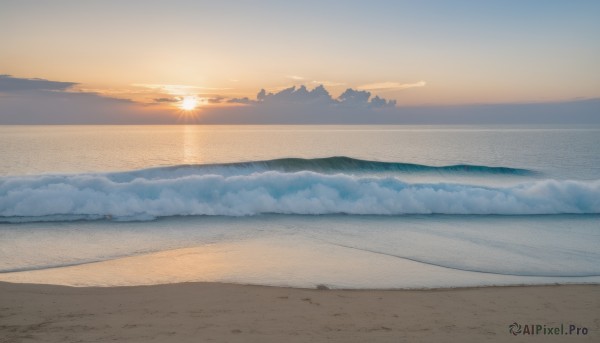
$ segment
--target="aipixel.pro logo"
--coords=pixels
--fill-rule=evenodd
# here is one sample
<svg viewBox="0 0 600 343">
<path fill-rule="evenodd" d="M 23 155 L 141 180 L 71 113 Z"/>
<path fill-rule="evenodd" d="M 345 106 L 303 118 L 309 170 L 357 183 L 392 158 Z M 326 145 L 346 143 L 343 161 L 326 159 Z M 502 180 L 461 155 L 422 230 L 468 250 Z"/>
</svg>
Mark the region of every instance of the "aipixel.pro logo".
<svg viewBox="0 0 600 343">
<path fill-rule="evenodd" d="M 522 335 L 567 335 L 584 336 L 588 335 L 589 331 L 587 327 L 580 327 L 576 325 L 572 324 L 566 325 L 562 323 L 557 326 L 551 326 L 543 324 L 524 324 L 522 325 L 516 322 L 509 325 L 509 333 L 515 336 Z"/>
</svg>

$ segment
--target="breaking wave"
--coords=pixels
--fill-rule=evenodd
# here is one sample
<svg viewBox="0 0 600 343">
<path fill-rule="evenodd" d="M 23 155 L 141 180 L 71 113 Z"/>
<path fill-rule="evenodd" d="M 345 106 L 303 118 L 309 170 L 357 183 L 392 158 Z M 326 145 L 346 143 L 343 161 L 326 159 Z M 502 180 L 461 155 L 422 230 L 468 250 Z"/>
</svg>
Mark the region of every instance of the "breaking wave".
<svg viewBox="0 0 600 343">
<path fill-rule="evenodd" d="M 316 215 L 325 214 L 388 215 L 417 214 L 492 214 L 515 215 L 572 213 L 577 214 L 600 213 L 600 181 L 539 180 L 508 187 L 489 187 L 466 184 L 442 183 L 406 183 L 393 176 L 353 175 L 340 173 L 349 169 L 401 170 L 442 170 L 473 171 L 492 173 L 518 173 L 526 170 L 498 167 L 464 166 L 431 167 L 409 164 L 365 161 L 342 157 L 320 159 L 285 159 L 257 162 L 185 167 L 166 167 L 119 173 L 62 175 L 17 176 L 0 178 L 0 220 L 5 222 L 90 219 L 147 220 L 169 216 L 206 215 L 241 216 L 272 213 Z M 216 173 L 216 168 L 234 168 L 234 171 Z M 340 172 L 333 175 L 325 172 L 335 170 Z M 248 167 L 251 172 L 239 172 Z"/>
</svg>

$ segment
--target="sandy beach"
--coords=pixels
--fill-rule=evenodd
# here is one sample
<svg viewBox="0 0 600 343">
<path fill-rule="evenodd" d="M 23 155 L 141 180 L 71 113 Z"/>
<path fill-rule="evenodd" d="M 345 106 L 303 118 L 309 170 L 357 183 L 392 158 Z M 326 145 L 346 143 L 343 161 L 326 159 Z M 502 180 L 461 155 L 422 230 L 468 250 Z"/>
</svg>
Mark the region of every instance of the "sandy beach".
<svg viewBox="0 0 600 343">
<path fill-rule="evenodd" d="M 24 284 L 0 283 L 0 342 L 219 342 L 485 342 L 543 342 L 598 342 L 600 326 L 600 285 L 521 286 L 422 290 L 321 290 L 211 283 L 186 283 L 165 285 L 122 287 L 76 287 Z M 508 326 L 514 322 L 523 325 L 544 325 L 548 328 L 573 325 L 588 330 L 586 335 L 512 335 Z"/>
</svg>

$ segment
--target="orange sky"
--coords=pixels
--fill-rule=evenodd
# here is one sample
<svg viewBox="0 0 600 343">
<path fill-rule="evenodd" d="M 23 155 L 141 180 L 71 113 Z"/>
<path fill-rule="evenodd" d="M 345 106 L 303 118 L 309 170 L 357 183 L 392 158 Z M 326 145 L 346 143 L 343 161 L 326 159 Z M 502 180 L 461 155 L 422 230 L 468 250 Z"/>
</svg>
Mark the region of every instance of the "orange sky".
<svg viewBox="0 0 600 343">
<path fill-rule="evenodd" d="M 69 1 L 42 3 L 4 1 L 0 13 L 0 35 L 2 43 L 0 73 L 22 79 L 39 78 L 53 81 L 77 83 L 65 90 L 71 92 L 94 93 L 108 98 L 127 99 L 139 104 L 176 113 L 186 98 L 193 98 L 201 108 L 225 106 L 230 99 L 247 97 L 253 100 L 261 88 L 275 93 L 291 86 L 313 88 L 323 84 L 335 99 L 349 88 L 369 91 L 372 95 L 395 101 L 399 107 L 408 106 L 557 102 L 600 97 L 600 75 L 596 64 L 600 57 L 600 19 L 600 1 L 549 1 L 545 2 L 501 1 L 480 2 L 466 1 L 377 1 L 370 3 L 351 1 L 340 3 L 313 1 L 298 2 L 264 1 L 257 3 L 242 1 L 201 2 L 188 0 L 159 3 L 134 0 L 93 2 Z"/>
<path fill-rule="evenodd" d="M 373 4 L 357 2 L 339 4 L 315 2 L 288 3 L 206 2 L 181 1 L 160 4 L 134 1 L 109 1 L 97 2 L 63 1 L 51 4 L 36 4 L 19 1 L 7 1 L 0 13 L 0 27 L 3 49 L 0 71 L 5 74 L 29 78 L 38 77 L 52 80 L 78 82 L 80 89 L 90 89 L 110 95 L 148 101 L 155 97 L 180 94 L 156 88 L 148 89 L 138 85 L 189 85 L 187 95 L 254 96 L 261 87 L 270 91 L 304 83 L 310 88 L 322 83 L 336 96 L 348 87 L 357 88 L 375 84 L 384 86 L 371 91 L 404 104 L 429 104 L 549 101 L 600 96 L 600 78 L 597 72 L 597 62 L 600 58 L 600 44 L 598 38 L 600 5 L 596 2 L 547 2 L 540 4 L 493 2 L 485 4 L 460 1 L 450 4 L 444 1 L 430 3 L 385 1 Z M 405 87 L 421 83 L 422 87 Z"/>
</svg>

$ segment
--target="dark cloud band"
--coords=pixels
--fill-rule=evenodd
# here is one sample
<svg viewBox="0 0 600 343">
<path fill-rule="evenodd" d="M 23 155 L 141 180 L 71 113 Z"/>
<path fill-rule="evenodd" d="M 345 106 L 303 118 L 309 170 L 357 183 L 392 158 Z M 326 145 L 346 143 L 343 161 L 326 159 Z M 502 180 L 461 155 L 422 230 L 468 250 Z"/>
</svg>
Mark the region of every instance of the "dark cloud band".
<svg viewBox="0 0 600 343">
<path fill-rule="evenodd" d="M 35 78 L 31 79 L 25 78 L 16 78 L 9 75 L 0 75 L 0 92 L 8 92 L 6 93 L 25 91 L 64 91 L 73 86 L 77 85 L 79 83 L 71 82 L 61 82 Z"/>
</svg>

